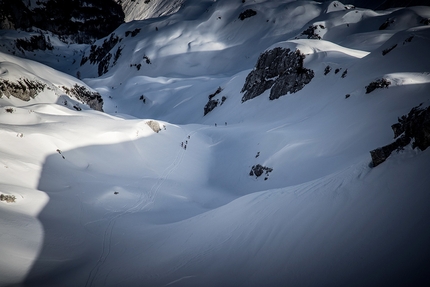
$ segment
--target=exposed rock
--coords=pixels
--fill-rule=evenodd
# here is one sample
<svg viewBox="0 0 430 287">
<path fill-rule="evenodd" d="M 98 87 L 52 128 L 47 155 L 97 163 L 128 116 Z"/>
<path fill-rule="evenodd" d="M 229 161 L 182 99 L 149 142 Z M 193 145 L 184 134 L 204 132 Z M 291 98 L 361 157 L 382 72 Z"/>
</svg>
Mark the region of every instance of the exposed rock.
<svg viewBox="0 0 430 287">
<path fill-rule="evenodd" d="M 392 47 L 385 49 L 382 51 L 382 55 L 384 56 L 390 52 L 395 48 L 397 47 L 397 44 L 393 45 Z"/>
<path fill-rule="evenodd" d="M 389 85 L 391 85 L 391 82 L 388 80 L 384 78 L 382 78 L 370 83 L 369 85 L 365 87 L 366 91 L 366 94 L 370 93 L 376 89 L 384 88 L 388 88 Z"/>
<path fill-rule="evenodd" d="M 86 104 L 91 108 L 98 111 L 103 111 L 103 100 L 101 96 L 98 92 L 94 92 L 89 90 L 84 86 L 83 86 L 76 84 L 71 88 L 68 88 L 64 86 L 62 87 L 65 92 L 67 95 L 76 97 L 77 99 Z"/>
<path fill-rule="evenodd" d="M 127 38 L 130 34 L 132 38 L 133 37 L 134 37 L 139 33 L 141 29 L 139 28 L 137 28 L 132 31 L 127 31 L 126 30 L 125 35 Z"/>
<path fill-rule="evenodd" d="M 243 21 L 244 19 L 249 18 L 256 15 L 257 13 L 257 12 L 251 9 L 248 9 L 243 12 L 241 13 L 240 14 L 238 18 Z"/>
<path fill-rule="evenodd" d="M 27 39 L 17 39 L 15 42 L 16 47 L 21 50 L 31 51 L 38 50 L 44 50 L 42 51 L 49 50 L 53 50 L 53 48 L 48 36 L 48 42 L 45 37 L 41 32 L 41 34 L 36 36 L 32 36 L 29 40 Z"/>
<path fill-rule="evenodd" d="M 159 123 L 156 121 L 147 121 L 146 123 L 154 132 L 159 133 L 157 132 L 161 131 L 161 129 Z"/>
<path fill-rule="evenodd" d="M 7 203 L 11 203 L 15 202 L 16 198 L 15 195 L 10 195 L 0 194 L 0 201 L 6 201 Z"/>
<path fill-rule="evenodd" d="M 252 99 L 260 95 L 267 90 L 271 88 L 270 95 L 270 100 L 276 99 L 288 93 L 294 93 L 302 89 L 305 85 L 309 83 L 314 76 L 314 72 L 311 70 L 303 67 L 303 61 L 306 56 L 299 51 L 301 50 L 291 51 L 290 49 L 278 47 L 261 54 L 253 71 L 250 72 L 247 77 L 241 92 L 245 92 L 242 98 L 242 102 Z"/>
<path fill-rule="evenodd" d="M 326 66 L 324 70 L 324 75 L 327 75 L 329 72 L 330 74 L 331 68 L 330 66 Z"/>
<path fill-rule="evenodd" d="M 321 39 L 321 37 L 317 32 L 318 29 L 325 29 L 325 26 L 321 25 L 312 25 L 310 26 L 300 34 L 307 37 L 309 39 Z"/>
<path fill-rule="evenodd" d="M 347 74 L 348 70 L 347 69 L 342 73 L 341 78 L 345 78 Z"/>
<path fill-rule="evenodd" d="M 29 1 L 25 0 L 2 0 L 0 3 L 0 21 L 2 28 L 13 29 L 32 30 L 36 27 L 43 30 L 52 32 L 63 37 L 78 43 L 90 43 L 97 39 L 104 37 L 110 33 L 123 23 L 125 15 L 120 4 L 113 0 L 99 1 L 101 0 L 69 0 L 67 1 L 59 0 L 37 1 L 37 7 L 33 9 L 29 8 Z"/>
<path fill-rule="evenodd" d="M 223 104 L 227 98 L 228 97 L 222 96 L 221 100 L 219 99 L 215 99 L 216 96 L 222 92 L 222 88 L 220 87 L 218 87 L 218 88 L 214 93 L 209 95 L 208 98 L 209 99 L 204 108 L 204 116 L 210 112 L 218 106 Z"/>
<path fill-rule="evenodd" d="M 25 78 L 17 81 L 18 82 L 13 82 L 6 80 L 0 79 L 0 98 L 5 95 L 8 99 L 12 96 L 19 99 L 24 101 L 28 101 L 34 98 L 41 92 L 46 88 L 46 84 L 35 80 L 30 80 Z"/>
<path fill-rule="evenodd" d="M 403 45 L 407 43 L 410 43 L 414 37 L 414 35 L 409 36 L 408 38 L 404 40 Z"/>
<path fill-rule="evenodd" d="M 209 100 L 205 106 L 204 109 L 204 115 L 208 114 L 211 111 L 218 106 L 218 100 Z"/>
<path fill-rule="evenodd" d="M 269 173 L 273 171 L 273 169 L 268 167 L 258 164 L 253 166 L 252 166 L 251 170 L 249 174 L 251 176 L 256 176 L 257 179 L 259 177 L 265 173 L 266 175 L 265 181 L 269 175 Z"/>
<path fill-rule="evenodd" d="M 384 30 L 391 26 L 391 23 L 392 25 L 395 21 L 396 20 L 392 18 L 388 18 L 379 28 L 379 30 Z"/>
<path fill-rule="evenodd" d="M 430 25 L 430 18 L 424 18 L 420 20 L 420 24 L 425 25 Z"/>
<path fill-rule="evenodd" d="M 422 110 L 419 106 L 414 108 L 409 112 L 407 116 L 405 115 L 398 119 L 398 123 L 392 125 L 391 127 L 394 133 L 394 137 L 396 140 L 392 143 L 383 147 L 370 151 L 373 166 L 375 167 L 385 161 L 390 156 L 393 151 L 397 150 L 397 151 L 401 150 L 413 140 L 412 149 L 417 147 L 421 150 L 424 150 L 430 146 L 430 106 Z"/>
<path fill-rule="evenodd" d="M 92 45 L 88 56 L 83 56 L 80 65 L 82 66 L 89 60 L 92 65 L 98 64 L 98 75 L 100 76 L 108 72 L 109 67 L 112 56 L 110 52 L 121 39 L 113 33 L 112 33 L 109 38 L 105 39 L 101 45 Z M 118 47 L 114 57 L 113 65 L 115 64 L 121 54 L 122 48 Z"/>
</svg>

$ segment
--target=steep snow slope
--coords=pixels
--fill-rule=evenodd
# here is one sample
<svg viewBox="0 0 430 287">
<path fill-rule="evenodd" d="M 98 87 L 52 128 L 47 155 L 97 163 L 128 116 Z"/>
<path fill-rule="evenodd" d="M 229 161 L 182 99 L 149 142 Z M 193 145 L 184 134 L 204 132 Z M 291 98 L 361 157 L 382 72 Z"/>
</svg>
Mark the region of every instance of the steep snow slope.
<svg viewBox="0 0 430 287">
<path fill-rule="evenodd" d="M 27 102 L 1 97 L 0 102 L 0 193 L 16 196 L 16 203 L 0 202 L 0 222 L 1 230 L 0 285 L 37 286 L 398 286 L 426 286 L 429 282 L 429 217 L 430 153 L 408 146 L 394 153 L 382 165 L 372 168 L 369 151 L 393 141 L 392 124 L 416 106 L 430 106 L 430 60 L 426 55 L 430 45 L 430 27 L 420 20 L 430 18 L 429 7 L 374 11 L 346 6 L 339 2 L 245 1 L 186 1 L 178 12 L 169 16 L 124 24 L 110 37 L 100 40 L 95 47 L 55 45 L 54 52 L 35 51 L 37 58 L 73 75 L 79 70 L 85 83 L 103 95 L 105 113 L 64 105 L 65 93 L 53 88 L 83 82 L 35 62 L 0 53 L 2 79 L 16 80 L 22 77 L 37 79 L 53 87 Z M 297 92 L 269 101 L 269 89 L 257 97 L 242 103 L 242 89 L 260 54 L 277 47 L 299 50 L 305 55 L 303 66 L 315 72 L 312 81 Z M 117 36 L 121 39 L 101 54 L 101 59 L 110 53 L 106 73 L 98 77 L 98 63 L 91 65 L 90 52 Z M 383 78 L 390 82 L 389 87 L 366 92 L 370 83 Z M 258 178 L 249 172 L 258 164 L 271 169 Z M 204 108 L 210 99 L 220 101 L 224 101 L 203 117 Z M 257 10 L 257 14 L 242 21 L 237 16 L 248 8 Z M 3 40 L 10 50 L 16 33 L 3 32 L 10 41 Z M 120 46 L 121 54 L 113 65 L 114 55 Z M 321 39 L 307 38 L 314 30 Z M 85 65 L 79 66 L 81 57 L 89 57 Z M 317 29 L 301 34 L 315 24 Z M 20 56 L 36 57 L 26 52 Z"/>
</svg>

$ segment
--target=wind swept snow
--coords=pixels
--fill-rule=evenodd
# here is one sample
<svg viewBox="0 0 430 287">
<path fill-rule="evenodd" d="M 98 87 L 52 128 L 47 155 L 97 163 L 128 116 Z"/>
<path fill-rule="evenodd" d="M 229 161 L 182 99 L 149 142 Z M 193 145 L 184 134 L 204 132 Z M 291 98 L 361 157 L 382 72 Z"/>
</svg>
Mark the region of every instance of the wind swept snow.
<svg viewBox="0 0 430 287">
<path fill-rule="evenodd" d="M 54 50 L 21 51 L 15 47 L 14 40 L 33 32 L 1 31 L 0 47 L 0 194 L 16 197 L 14 202 L 0 201 L 0 286 L 412 286 L 428 286 L 430 271 L 430 208 L 430 149 L 421 150 L 410 144 L 394 152 L 380 165 L 372 167 L 370 151 L 395 141 L 392 127 L 415 107 L 427 108 L 430 104 L 430 25 L 430 8 L 426 6 L 374 11 L 334 1 L 320 3 L 312 1 L 197 1 L 121 1 L 124 8 L 137 10 L 129 19 L 109 36 L 90 45 L 64 44 L 51 34 Z M 299 50 L 305 56 L 302 67 L 313 71 L 315 77 L 300 90 L 270 101 L 270 89 L 242 104 L 242 87 L 261 54 L 278 47 Z M 76 85 L 101 96 L 104 112 L 96 111 L 69 90 Z M 13 96 L 20 93 L 30 94 L 26 80 L 37 81 L 42 87 L 25 99 Z M 367 86 L 383 79 L 387 83 L 367 93 Z M 238 15 L 250 8 L 257 13 L 241 21 Z M 252 166 L 266 167 L 261 176 L 255 176 Z M 215 107 L 205 114 L 205 106 L 212 99 Z M 268 69 L 276 65 L 267 60 Z"/>
</svg>

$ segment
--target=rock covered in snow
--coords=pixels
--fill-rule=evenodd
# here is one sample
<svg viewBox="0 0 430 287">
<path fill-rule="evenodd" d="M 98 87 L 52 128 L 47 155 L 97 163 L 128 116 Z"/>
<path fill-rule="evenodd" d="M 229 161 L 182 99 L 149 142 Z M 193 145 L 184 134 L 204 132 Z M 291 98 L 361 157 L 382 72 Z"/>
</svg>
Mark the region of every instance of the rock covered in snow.
<svg viewBox="0 0 430 287">
<path fill-rule="evenodd" d="M 101 96 L 98 92 L 89 91 L 86 87 L 76 84 L 71 88 L 63 87 L 67 95 L 76 97 L 76 98 L 89 106 L 93 109 L 99 111 L 103 111 L 103 100 Z"/>
<path fill-rule="evenodd" d="M 314 73 L 312 70 L 304 68 L 303 63 L 305 55 L 300 52 L 300 50 L 292 51 L 287 48 L 276 47 L 261 54 L 254 69 L 247 77 L 241 92 L 245 92 L 242 98 L 242 102 L 244 102 L 260 95 L 267 90 L 271 88 L 269 100 L 273 100 L 289 93 L 294 93 L 300 90 L 314 78 Z"/>
<path fill-rule="evenodd" d="M 427 149 L 430 145 L 430 106 L 424 109 L 419 106 L 414 108 L 407 114 L 398 119 L 398 123 L 391 126 L 394 133 L 394 138 L 397 140 L 390 144 L 371 151 L 372 163 L 374 167 L 385 161 L 391 154 L 395 150 L 401 150 L 413 140 L 412 149 L 417 147 L 421 150 Z"/>
<path fill-rule="evenodd" d="M 15 82 L 3 79 L 0 79 L 0 98 L 5 95 L 7 98 L 14 97 L 24 101 L 28 101 L 34 98 L 41 92 L 46 88 L 46 84 L 43 83 L 36 80 L 31 80 L 24 78 L 18 80 Z"/>
</svg>

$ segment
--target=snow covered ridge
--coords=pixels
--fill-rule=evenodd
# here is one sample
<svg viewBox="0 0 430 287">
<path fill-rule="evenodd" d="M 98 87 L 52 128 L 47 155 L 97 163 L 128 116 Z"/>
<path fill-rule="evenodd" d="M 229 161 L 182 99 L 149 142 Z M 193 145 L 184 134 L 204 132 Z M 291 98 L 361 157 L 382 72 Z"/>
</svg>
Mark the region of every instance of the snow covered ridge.
<svg viewBox="0 0 430 287">
<path fill-rule="evenodd" d="M 100 94 L 89 87 L 77 79 L 68 75 L 61 73 L 36 62 L 27 61 L 16 57 L 0 53 L 0 103 L 3 105 L 11 105 L 22 106 L 35 103 L 61 103 L 68 107 L 80 110 L 87 105 L 94 110 L 103 111 L 103 100 Z"/>
</svg>

